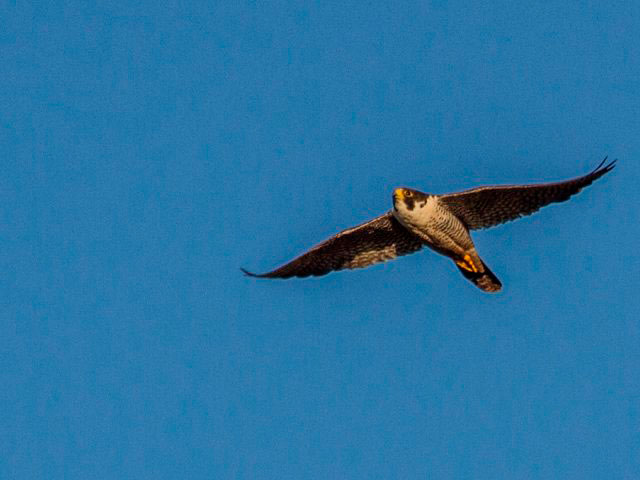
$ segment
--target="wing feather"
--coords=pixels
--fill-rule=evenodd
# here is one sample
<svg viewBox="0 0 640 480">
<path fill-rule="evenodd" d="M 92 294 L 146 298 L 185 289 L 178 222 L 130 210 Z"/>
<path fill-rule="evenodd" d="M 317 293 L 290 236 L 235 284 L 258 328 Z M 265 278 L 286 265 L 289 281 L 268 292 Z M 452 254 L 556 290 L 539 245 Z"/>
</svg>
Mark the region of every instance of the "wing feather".
<svg viewBox="0 0 640 480">
<path fill-rule="evenodd" d="M 324 275 L 330 272 L 345 269 L 362 268 L 421 250 L 423 244 L 419 237 L 410 232 L 397 221 L 390 211 L 378 217 L 358 226 L 343 231 L 324 241 L 290 262 L 270 272 L 262 274 L 255 274 L 242 269 L 245 274 L 256 277 L 265 278 L 282 278 L 316 276 Z"/>
<path fill-rule="evenodd" d="M 615 165 L 615 160 L 605 165 L 606 157 L 601 164 L 589 174 L 565 181 L 552 183 L 525 185 L 491 186 L 480 187 L 462 192 L 438 196 L 439 201 L 446 206 L 471 229 L 478 229 L 487 228 L 531 214 L 551 203 L 566 201 L 573 195 L 613 169 Z"/>
</svg>

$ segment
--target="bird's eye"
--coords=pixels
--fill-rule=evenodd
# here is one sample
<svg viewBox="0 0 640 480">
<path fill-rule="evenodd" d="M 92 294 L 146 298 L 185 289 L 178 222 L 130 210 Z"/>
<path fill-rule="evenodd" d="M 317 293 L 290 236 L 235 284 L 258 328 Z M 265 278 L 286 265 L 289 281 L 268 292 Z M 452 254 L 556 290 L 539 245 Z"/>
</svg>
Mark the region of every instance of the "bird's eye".
<svg viewBox="0 0 640 480">
<path fill-rule="evenodd" d="M 409 190 L 404 190 L 404 196 L 408 198 L 412 197 L 412 192 Z"/>
</svg>

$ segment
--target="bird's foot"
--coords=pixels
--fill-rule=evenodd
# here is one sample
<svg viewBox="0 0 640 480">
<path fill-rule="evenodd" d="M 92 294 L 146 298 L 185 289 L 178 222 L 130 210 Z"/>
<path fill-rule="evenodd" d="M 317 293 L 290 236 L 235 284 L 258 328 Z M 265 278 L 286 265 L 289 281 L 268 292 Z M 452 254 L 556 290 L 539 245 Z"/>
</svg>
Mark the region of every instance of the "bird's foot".
<svg viewBox="0 0 640 480">
<path fill-rule="evenodd" d="M 456 263 L 459 267 L 470 272 L 476 273 L 479 271 L 475 264 L 474 263 L 470 255 L 466 254 L 465 254 L 462 260 L 457 260 Z"/>
</svg>

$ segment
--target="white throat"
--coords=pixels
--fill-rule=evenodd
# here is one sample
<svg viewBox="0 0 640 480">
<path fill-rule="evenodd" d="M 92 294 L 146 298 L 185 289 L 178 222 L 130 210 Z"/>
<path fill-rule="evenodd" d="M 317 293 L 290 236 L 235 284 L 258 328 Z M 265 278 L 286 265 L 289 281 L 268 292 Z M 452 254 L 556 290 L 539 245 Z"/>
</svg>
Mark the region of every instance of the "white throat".
<svg viewBox="0 0 640 480">
<path fill-rule="evenodd" d="M 394 216 L 404 225 L 408 227 L 413 226 L 423 227 L 429 224 L 433 220 L 436 215 L 438 206 L 438 202 L 436 196 L 430 196 L 425 200 L 414 202 L 414 208 L 410 211 L 403 202 L 399 202 L 397 210 L 394 209 Z"/>
</svg>

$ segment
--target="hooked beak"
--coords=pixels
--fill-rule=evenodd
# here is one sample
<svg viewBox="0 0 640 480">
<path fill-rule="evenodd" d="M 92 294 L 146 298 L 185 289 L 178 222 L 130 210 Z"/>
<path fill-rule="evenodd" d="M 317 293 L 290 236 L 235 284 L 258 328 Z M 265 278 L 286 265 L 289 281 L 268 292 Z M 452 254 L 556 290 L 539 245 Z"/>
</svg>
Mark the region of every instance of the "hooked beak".
<svg viewBox="0 0 640 480">
<path fill-rule="evenodd" d="M 396 189 L 395 189 L 392 196 L 393 196 L 393 204 L 395 209 L 397 210 L 396 206 L 398 201 L 403 201 L 404 197 L 403 189 L 399 188 L 398 188 Z"/>
</svg>

